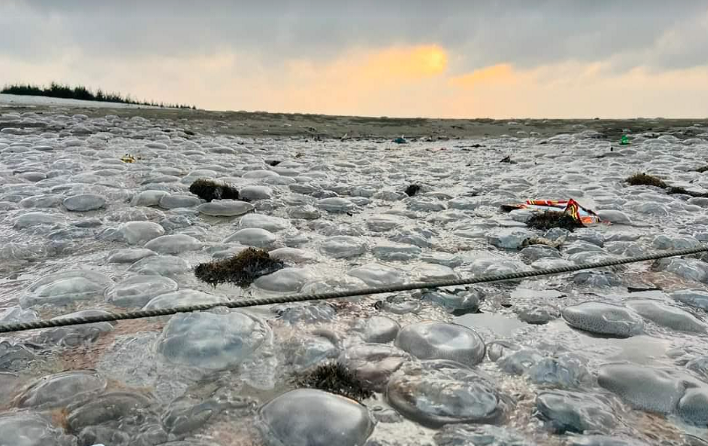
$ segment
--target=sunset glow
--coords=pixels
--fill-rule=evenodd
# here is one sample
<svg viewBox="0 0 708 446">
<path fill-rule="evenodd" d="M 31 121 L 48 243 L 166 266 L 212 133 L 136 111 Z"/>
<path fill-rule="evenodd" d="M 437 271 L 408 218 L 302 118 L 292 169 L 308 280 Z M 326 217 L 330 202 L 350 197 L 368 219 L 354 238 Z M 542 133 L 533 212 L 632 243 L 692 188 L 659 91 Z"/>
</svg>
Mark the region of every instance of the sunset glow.
<svg viewBox="0 0 708 446">
<path fill-rule="evenodd" d="M 328 3 L 310 7 L 282 4 L 280 10 L 257 5 L 221 4 L 218 15 L 181 0 L 179 9 L 160 0 L 142 5 L 130 15 L 117 2 L 98 5 L 77 0 L 63 6 L 43 0 L 17 0 L 0 5 L 0 70 L 2 81 L 47 84 L 53 81 L 123 92 L 134 97 L 193 104 L 213 110 L 253 110 L 379 116 L 476 117 L 630 117 L 639 116 L 692 117 L 708 115 L 708 7 L 696 2 L 694 9 L 680 10 L 656 4 L 650 13 L 635 17 L 628 28 L 621 11 L 611 11 L 583 3 L 593 13 L 570 28 L 562 17 L 573 14 L 572 1 L 562 8 L 552 2 L 534 8 L 521 1 L 503 7 L 481 3 L 428 6 L 413 10 L 375 3 L 368 10 L 363 4 L 344 10 Z"/>
</svg>

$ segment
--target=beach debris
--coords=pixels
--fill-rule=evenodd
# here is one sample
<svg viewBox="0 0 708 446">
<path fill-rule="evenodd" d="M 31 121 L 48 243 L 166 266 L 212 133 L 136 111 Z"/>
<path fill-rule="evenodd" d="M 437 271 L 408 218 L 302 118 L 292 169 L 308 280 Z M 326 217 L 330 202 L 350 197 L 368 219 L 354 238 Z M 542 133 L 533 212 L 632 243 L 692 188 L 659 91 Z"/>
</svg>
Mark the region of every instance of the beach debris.
<svg viewBox="0 0 708 446">
<path fill-rule="evenodd" d="M 620 140 L 620 145 L 629 145 L 630 143 L 629 139 L 627 135 L 622 135 L 621 139 Z"/>
<path fill-rule="evenodd" d="M 672 195 L 676 194 L 683 195 L 687 195 L 694 198 L 708 198 L 708 193 L 693 191 L 691 191 L 679 186 L 673 186 L 667 188 L 667 194 Z"/>
<path fill-rule="evenodd" d="M 317 389 L 340 395 L 358 401 L 360 401 L 373 396 L 373 392 L 366 383 L 359 379 L 342 364 L 337 361 L 330 361 L 322 364 L 306 372 L 295 378 L 295 384 L 300 387 Z"/>
<path fill-rule="evenodd" d="M 401 136 L 394 139 L 393 142 L 397 144 L 406 144 L 409 142 L 402 136 Z"/>
<path fill-rule="evenodd" d="M 414 196 L 421 190 L 421 186 L 417 184 L 411 184 L 406 188 L 405 192 L 409 197 L 413 197 Z"/>
<path fill-rule="evenodd" d="M 282 261 L 271 258 L 268 252 L 264 250 L 253 248 L 248 248 L 231 258 L 204 263 L 198 265 L 195 270 L 195 275 L 198 279 L 215 286 L 219 284 L 229 282 L 244 288 L 248 286 L 260 277 L 283 269 L 285 265 Z"/>
<path fill-rule="evenodd" d="M 556 249 L 560 248 L 567 239 L 568 237 L 564 236 L 554 240 L 542 237 L 531 237 L 524 240 L 521 245 L 521 249 L 534 245 L 544 245 Z"/>
<path fill-rule="evenodd" d="M 271 161 L 266 161 L 266 164 L 270 165 L 272 167 L 278 166 L 281 162 L 282 161 L 276 160 L 269 160 Z"/>
<path fill-rule="evenodd" d="M 554 228 L 562 228 L 572 232 L 577 228 L 586 227 L 583 223 L 575 218 L 570 213 L 555 211 L 543 211 L 545 212 L 533 214 L 526 222 L 527 226 L 535 229 L 544 230 L 548 230 Z"/>
<path fill-rule="evenodd" d="M 453 147 L 463 149 L 464 151 L 468 151 L 468 149 L 486 147 L 485 145 L 477 143 L 469 145 L 456 145 Z"/>
<path fill-rule="evenodd" d="M 668 188 L 668 185 L 664 181 L 657 177 L 643 173 L 636 173 L 625 180 L 628 185 L 635 186 L 642 185 L 653 186 L 661 188 Z"/>
<path fill-rule="evenodd" d="M 208 202 L 215 200 L 228 199 L 239 200 L 239 194 L 238 190 L 231 186 L 226 184 L 203 178 L 199 178 L 191 184 L 189 191 Z"/>
<path fill-rule="evenodd" d="M 569 200 L 527 200 L 525 203 L 501 205 L 501 210 L 508 212 L 520 209 L 526 209 L 538 211 L 544 213 L 539 216 L 534 215 L 527 221 L 527 225 L 538 229 L 549 229 L 555 227 L 559 227 L 571 230 L 591 224 L 604 223 L 595 212 L 581 206 L 577 201 L 571 199 Z M 569 218 L 562 216 L 566 214 Z M 553 213 L 558 214 L 562 215 L 553 215 Z"/>
<path fill-rule="evenodd" d="M 696 198 L 708 198 L 708 193 L 691 191 L 679 186 L 670 186 L 660 178 L 644 173 L 637 173 L 627 178 L 625 181 L 628 185 L 634 186 L 647 185 L 665 189 L 669 195 L 687 195 Z"/>
<path fill-rule="evenodd" d="M 702 173 L 707 172 L 708 170 L 708 166 L 704 166 L 695 170 L 695 172 Z"/>
<path fill-rule="evenodd" d="M 140 156 L 136 157 L 133 157 L 135 156 L 128 154 L 126 154 L 120 158 L 121 161 L 125 163 L 134 163 L 142 158 Z"/>
<path fill-rule="evenodd" d="M 501 160 L 500 159 L 500 163 L 516 164 L 516 162 L 512 160 L 510 156 L 507 156 Z"/>
</svg>

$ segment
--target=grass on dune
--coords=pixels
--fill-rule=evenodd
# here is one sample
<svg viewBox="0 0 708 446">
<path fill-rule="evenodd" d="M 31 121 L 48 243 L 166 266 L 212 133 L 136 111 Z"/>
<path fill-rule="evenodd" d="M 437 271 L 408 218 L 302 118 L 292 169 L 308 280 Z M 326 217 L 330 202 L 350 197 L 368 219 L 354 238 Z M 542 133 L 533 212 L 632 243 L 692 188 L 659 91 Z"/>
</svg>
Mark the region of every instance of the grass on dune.
<svg viewBox="0 0 708 446">
<path fill-rule="evenodd" d="M 95 93 L 91 90 L 83 86 L 72 87 L 54 82 L 52 82 L 49 87 L 45 87 L 28 84 L 16 84 L 6 85 L 0 92 L 4 94 L 23 95 L 40 96 L 69 99 L 104 102 L 110 102 L 166 108 L 195 109 L 197 107 L 181 104 L 166 104 L 162 102 L 148 101 L 138 101 L 131 98 L 130 95 L 124 96 L 118 93 L 109 93 L 99 89 Z"/>
</svg>

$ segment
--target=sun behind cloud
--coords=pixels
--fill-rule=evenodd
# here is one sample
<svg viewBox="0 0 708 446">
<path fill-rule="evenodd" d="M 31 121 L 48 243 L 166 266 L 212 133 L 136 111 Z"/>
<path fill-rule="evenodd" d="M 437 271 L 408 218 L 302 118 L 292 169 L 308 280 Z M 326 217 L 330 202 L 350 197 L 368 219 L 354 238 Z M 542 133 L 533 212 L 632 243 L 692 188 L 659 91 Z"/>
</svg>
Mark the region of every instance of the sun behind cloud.
<svg viewBox="0 0 708 446">
<path fill-rule="evenodd" d="M 431 75 L 435 75 L 443 73 L 446 70 L 448 62 L 448 56 L 446 51 L 442 47 L 435 45 L 429 45 L 415 48 L 412 55 L 419 65 L 423 72 Z"/>
<path fill-rule="evenodd" d="M 386 79 L 410 80 L 436 76 L 444 73 L 448 63 L 448 55 L 444 48 L 437 45 L 423 45 L 410 47 L 393 47 L 371 52 L 362 56 L 352 65 L 358 76 L 365 77 L 376 77 Z"/>
<path fill-rule="evenodd" d="M 300 55 L 282 61 L 276 70 L 255 53 L 226 51 L 184 58 L 171 56 L 123 58 L 96 58 L 78 51 L 58 60 L 47 59 L 40 63 L 0 55 L 0 67 L 7 78 L 46 85 L 55 80 L 126 92 L 138 98 L 163 98 L 217 110 L 265 110 L 274 112 L 315 113 L 379 116 L 468 118 L 473 117 L 511 118 L 528 117 L 566 118 L 571 117 L 706 116 L 708 100 L 708 64 L 699 67 L 658 72 L 645 66 L 622 72 L 612 69 L 611 61 L 575 61 L 523 67 L 508 61 L 461 73 L 455 69 L 464 55 L 437 43 L 420 45 L 397 45 L 385 47 L 357 47 L 328 59 L 313 59 Z M 75 66 L 86 67 L 76 74 Z"/>
</svg>

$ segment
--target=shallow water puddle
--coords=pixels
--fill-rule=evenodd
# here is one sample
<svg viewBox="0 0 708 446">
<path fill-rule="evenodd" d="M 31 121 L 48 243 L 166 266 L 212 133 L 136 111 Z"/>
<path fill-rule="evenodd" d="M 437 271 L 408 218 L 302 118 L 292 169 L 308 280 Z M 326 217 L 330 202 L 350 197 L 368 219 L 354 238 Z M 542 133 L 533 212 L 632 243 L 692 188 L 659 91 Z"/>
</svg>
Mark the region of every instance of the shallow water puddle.
<svg viewBox="0 0 708 446">
<path fill-rule="evenodd" d="M 564 338 L 571 342 L 567 343 L 580 352 L 592 352 L 597 354 L 599 359 L 605 362 L 626 361 L 644 365 L 667 365 L 672 361 L 665 355 L 672 345 L 671 341 L 646 335 L 640 335 L 627 338 L 616 338 L 596 336 L 571 328 L 562 320 L 551 322 L 548 328 L 554 332 L 553 337 Z"/>
<path fill-rule="evenodd" d="M 519 320 L 510 318 L 502 315 L 490 313 L 476 313 L 474 314 L 468 314 L 455 318 L 454 322 L 472 329 L 485 328 L 502 337 L 510 337 L 518 329 L 530 326 Z"/>
</svg>

